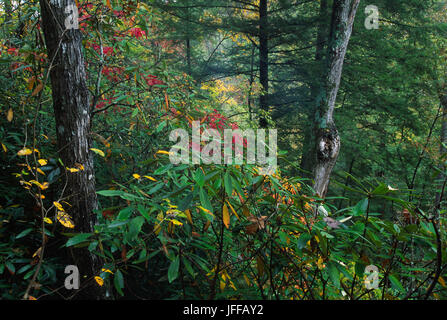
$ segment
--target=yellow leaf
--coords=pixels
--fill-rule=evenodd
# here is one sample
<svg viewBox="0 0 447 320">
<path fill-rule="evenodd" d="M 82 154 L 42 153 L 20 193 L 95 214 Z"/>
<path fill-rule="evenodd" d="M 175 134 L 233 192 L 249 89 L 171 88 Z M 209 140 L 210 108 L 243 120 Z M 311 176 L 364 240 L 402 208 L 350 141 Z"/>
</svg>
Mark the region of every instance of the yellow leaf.
<svg viewBox="0 0 447 320">
<path fill-rule="evenodd" d="M 224 281 L 220 281 L 220 289 L 223 291 L 225 289 L 226 283 Z"/>
<path fill-rule="evenodd" d="M 152 181 L 156 182 L 157 180 L 154 178 L 150 176 L 145 175 L 144 177 Z"/>
<path fill-rule="evenodd" d="M 49 187 L 49 183 L 47 182 L 45 182 L 42 184 L 35 180 L 31 180 L 28 182 L 36 185 L 41 189 L 44 190 L 48 188 Z"/>
<path fill-rule="evenodd" d="M 188 221 L 189 221 L 192 226 L 193 223 L 191 213 L 189 209 L 186 209 L 184 212 L 186 216 Z"/>
<path fill-rule="evenodd" d="M 99 286 L 103 286 L 104 282 L 104 281 L 101 277 L 97 276 L 95 276 L 95 280 L 98 284 Z"/>
<path fill-rule="evenodd" d="M 438 280 L 440 284 L 444 287 L 446 287 L 446 284 L 443 278 L 441 277 L 440 276 Z"/>
<path fill-rule="evenodd" d="M 53 223 L 51 219 L 47 217 L 45 217 L 44 220 L 46 223 L 51 224 Z"/>
<path fill-rule="evenodd" d="M 171 220 L 171 222 L 175 225 L 183 225 L 183 223 L 175 219 Z"/>
<path fill-rule="evenodd" d="M 160 150 L 155 153 L 160 154 L 165 154 L 169 155 L 170 153 L 170 152 L 162 150 Z"/>
<path fill-rule="evenodd" d="M 201 206 L 196 206 L 201 209 L 205 212 L 211 215 L 213 215 L 211 211 Z"/>
<path fill-rule="evenodd" d="M 72 173 L 79 172 L 79 169 L 75 168 L 67 168 L 69 167 L 65 168 L 70 172 Z"/>
<path fill-rule="evenodd" d="M 7 148 L 2 142 L 1 144 L 3 149 L 5 153 L 6 153 L 8 149 Z"/>
<path fill-rule="evenodd" d="M 29 148 L 25 148 L 21 150 L 17 153 L 17 155 L 22 156 L 28 155 L 32 154 L 32 150 L 28 149 Z"/>
<path fill-rule="evenodd" d="M 36 171 L 41 174 L 44 175 L 46 174 L 39 168 L 36 168 Z"/>
<path fill-rule="evenodd" d="M 142 177 L 138 174 L 134 173 L 133 176 L 133 177 L 138 180 Z"/>
<path fill-rule="evenodd" d="M 62 205 L 58 202 L 53 202 L 54 206 L 59 210 L 61 211 L 65 211 Z"/>
<path fill-rule="evenodd" d="M 36 257 L 36 256 L 40 258 L 42 249 L 42 247 L 38 247 L 40 248 L 36 250 L 36 251 L 32 256 L 32 257 Z"/>
<path fill-rule="evenodd" d="M 248 286 L 250 286 L 250 281 L 248 277 L 247 278 L 246 274 L 242 275 L 244 276 L 244 279 Z"/>
<path fill-rule="evenodd" d="M 113 272 L 108 269 L 102 268 L 101 271 L 106 272 L 113 274 Z"/>
<path fill-rule="evenodd" d="M 232 212 L 236 217 L 239 221 L 240 220 L 238 215 L 232 206 L 229 202 L 228 200 L 226 201 Z"/>
<path fill-rule="evenodd" d="M 324 268 L 325 266 L 323 263 L 323 259 L 324 258 L 320 257 L 317 262 L 317 266 L 319 270 L 320 268 L 320 270 Z"/>
<path fill-rule="evenodd" d="M 223 217 L 222 215 L 223 222 L 228 230 L 230 222 L 230 217 L 228 209 L 225 203 L 223 206 Z"/>
<path fill-rule="evenodd" d="M 94 151 L 97 155 L 98 154 L 103 157 L 105 156 L 104 152 L 102 150 L 94 148 L 90 148 L 90 150 Z"/>
<path fill-rule="evenodd" d="M 10 122 L 13 120 L 13 112 L 12 108 L 10 108 L 7 113 L 7 121 Z"/>
<path fill-rule="evenodd" d="M 37 300 L 35 297 L 31 296 L 30 297 L 29 295 L 28 300 Z"/>
<path fill-rule="evenodd" d="M 41 166 L 45 166 L 48 162 L 47 160 L 43 159 L 39 159 L 38 162 Z"/>
<path fill-rule="evenodd" d="M 160 221 L 155 227 L 154 225 L 154 232 L 157 236 L 160 233 L 161 229 L 161 225 L 163 221 L 163 214 L 161 211 L 157 216 L 157 220 Z"/>
<path fill-rule="evenodd" d="M 57 216 L 57 220 L 64 226 L 68 228 L 74 228 L 74 224 L 69 215 L 62 211 L 58 211 Z"/>
</svg>

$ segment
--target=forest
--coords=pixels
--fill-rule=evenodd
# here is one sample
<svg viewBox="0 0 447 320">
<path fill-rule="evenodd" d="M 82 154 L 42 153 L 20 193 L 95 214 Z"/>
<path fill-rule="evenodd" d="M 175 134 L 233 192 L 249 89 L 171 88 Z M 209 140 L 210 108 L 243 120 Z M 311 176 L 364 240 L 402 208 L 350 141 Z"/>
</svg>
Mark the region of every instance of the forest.
<svg viewBox="0 0 447 320">
<path fill-rule="evenodd" d="M 447 300 L 447 31 L 447 0 L 0 0 L 0 300 Z"/>
</svg>

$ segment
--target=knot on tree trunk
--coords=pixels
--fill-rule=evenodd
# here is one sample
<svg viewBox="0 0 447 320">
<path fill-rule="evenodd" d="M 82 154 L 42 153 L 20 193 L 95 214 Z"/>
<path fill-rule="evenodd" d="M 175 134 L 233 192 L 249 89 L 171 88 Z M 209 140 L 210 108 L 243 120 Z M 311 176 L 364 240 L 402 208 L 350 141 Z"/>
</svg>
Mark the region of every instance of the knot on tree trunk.
<svg viewBox="0 0 447 320">
<path fill-rule="evenodd" d="M 337 130 L 334 125 L 324 129 L 319 129 L 321 130 L 318 136 L 319 138 L 318 140 L 317 157 L 319 161 L 325 161 L 336 158 L 338 154 L 340 146 L 340 138 Z"/>
</svg>

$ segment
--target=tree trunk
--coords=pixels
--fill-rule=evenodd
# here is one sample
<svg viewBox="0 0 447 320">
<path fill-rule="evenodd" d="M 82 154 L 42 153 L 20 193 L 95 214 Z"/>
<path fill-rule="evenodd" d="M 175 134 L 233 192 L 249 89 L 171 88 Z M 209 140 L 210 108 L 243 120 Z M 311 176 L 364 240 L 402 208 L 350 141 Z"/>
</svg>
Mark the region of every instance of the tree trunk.
<svg viewBox="0 0 447 320">
<path fill-rule="evenodd" d="M 444 164 L 446 160 L 447 148 L 444 146 L 447 145 L 447 93 L 441 97 L 442 113 L 441 123 L 440 146 L 440 162 Z M 442 173 L 439 174 L 436 179 L 436 184 L 439 189 L 436 193 L 435 202 L 435 206 L 439 206 L 442 198 L 442 185 L 445 178 L 445 173 L 446 167 L 445 165 L 441 167 Z"/>
<path fill-rule="evenodd" d="M 267 121 L 265 117 L 261 112 L 267 112 L 269 107 L 268 102 L 269 79 L 268 78 L 268 33 L 267 28 L 268 24 L 267 13 L 267 0 L 260 0 L 259 9 L 259 54 L 260 82 L 262 90 L 260 97 L 259 105 L 261 113 L 260 116 L 259 124 L 261 128 L 267 128 Z"/>
<path fill-rule="evenodd" d="M 187 1 L 186 6 L 186 18 L 187 16 L 186 23 L 186 46 L 187 66 L 187 72 L 190 77 L 192 72 L 191 65 L 191 49 L 190 30 L 190 14 L 189 1 Z"/>
<path fill-rule="evenodd" d="M 319 87 L 319 80 L 323 79 L 316 77 L 315 79 L 311 79 L 310 88 L 310 102 L 306 111 L 307 120 L 310 125 L 305 128 L 304 135 L 300 167 L 305 171 L 301 174 L 305 177 L 310 178 L 307 172 L 311 171 L 313 166 L 312 162 L 313 158 L 311 153 L 313 147 L 312 142 L 312 136 L 313 132 L 312 128 L 313 118 L 315 114 L 315 106 L 314 102 L 318 93 Z M 320 67 L 324 56 L 324 50 L 325 46 L 324 43 L 327 38 L 327 18 L 328 0 L 320 0 L 319 22 L 317 31 L 315 57 L 316 68 L 316 72 L 319 76 L 322 71 Z"/>
<path fill-rule="evenodd" d="M 335 164 L 340 150 L 340 138 L 333 119 L 333 113 L 337 94 L 339 87 L 344 59 L 351 34 L 356 11 L 360 0 L 340 0 L 333 3 L 331 28 L 327 56 L 327 63 L 323 81 L 316 98 L 316 107 L 313 127 L 314 137 L 313 149 L 314 163 L 313 169 L 314 179 L 314 189 L 317 195 L 321 197 L 325 197 L 329 183 L 330 175 Z"/>
<path fill-rule="evenodd" d="M 75 232 L 93 233 L 96 220 L 93 210 L 97 208 L 97 201 L 95 189 L 95 178 L 92 154 L 90 150 L 90 98 L 86 83 L 86 75 L 81 41 L 82 36 L 80 30 L 72 29 L 66 30 L 64 21 L 70 15 L 65 13 L 65 8 L 69 5 L 75 5 L 75 0 L 40 0 L 42 23 L 49 58 L 52 63 L 52 68 L 50 73 L 59 155 L 65 167 L 75 168 L 77 164 L 82 164 L 85 169 L 76 173 L 67 173 L 67 186 L 64 196 L 68 196 L 67 202 L 72 206 L 66 210 L 72 217 L 75 224 Z M 99 270 L 102 266 L 100 259 L 90 253 L 87 248 L 72 250 L 74 264 L 79 268 L 81 287 L 75 298 L 90 299 L 98 299 L 103 298 L 103 290 L 96 285 L 92 277 L 99 274 Z M 83 279 L 87 283 L 82 283 Z"/>
</svg>

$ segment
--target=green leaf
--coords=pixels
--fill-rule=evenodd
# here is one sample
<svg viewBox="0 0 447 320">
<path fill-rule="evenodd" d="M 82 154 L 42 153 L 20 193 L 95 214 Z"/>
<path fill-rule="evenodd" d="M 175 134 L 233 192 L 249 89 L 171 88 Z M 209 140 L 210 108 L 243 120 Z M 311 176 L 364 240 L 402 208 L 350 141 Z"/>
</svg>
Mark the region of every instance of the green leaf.
<svg viewBox="0 0 447 320">
<path fill-rule="evenodd" d="M 134 210 L 134 208 L 132 207 L 127 207 L 123 209 L 118 213 L 117 220 L 124 221 L 129 219 Z"/>
<path fill-rule="evenodd" d="M 373 195 L 381 195 L 385 194 L 389 192 L 389 189 L 387 185 L 383 183 L 380 184 L 380 185 L 375 188 L 372 192 Z"/>
<path fill-rule="evenodd" d="M 360 261 L 357 261 L 355 265 L 355 274 L 360 278 L 362 278 L 363 277 L 366 265 L 366 264 Z"/>
<path fill-rule="evenodd" d="M 340 274 L 335 263 L 331 261 L 332 262 L 329 262 L 328 268 L 329 276 L 334 285 L 338 288 L 340 287 Z"/>
<path fill-rule="evenodd" d="M 230 197 L 231 199 L 232 195 L 233 189 L 232 183 L 231 176 L 229 171 L 228 170 L 225 174 L 224 179 L 225 190 L 229 198 Z"/>
<path fill-rule="evenodd" d="M 306 246 L 307 242 L 311 239 L 311 235 L 307 233 L 304 233 L 299 237 L 297 245 L 298 249 L 302 249 Z"/>
<path fill-rule="evenodd" d="M 6 267 L 11 271 L 9 272 L 15 273 L 15 267 L 10 261 L 6 261 L 5 263 Z"/>
<path fill-rule="evenodd" d="M 115 274 L 114 279 L 114 285 L 118 293 L 122 296 L 124 296 L 124 294 L 122 290 L 123 287 L 124 289 L 124 281 L 122 272 L 118 269 Z"/>
<path fill-rule="evenodd" d="M 18 239 L 24 237 L 28 234 L 33 230 L 33 228 L 29 228 L 19 233 L 15 238 L 16 239 Z"/>
<path fill-rule="evenodd" d="M 191 265 L 187 259 L 186 258 L 182 258 L 182 260 L 183 264 L 190 275 L 191 275 L 194 279 L 195 275 L 194 271 Z"/>
<path fill-rule="evenodd" d="M 178 207 L 178 208 L 180 211 L 184 211 L 189 208 L 194 196 L 194 192 L 190 192 L 180 203 Z"/>
<path fill-rule="evenodd" d="M 171 283 L 178 277 L 179 269 L 179 258 L 177 255 L 171 263 L 168 270 L 168 279 L 169 283 Z"/>
<path fill-rule="evenodd" d="M 124 192 L 120 190 L 100 190 L 102 191 L 97 191 L 97 194 L 109 197 L 118 196 L 120 196 L 125 193 Z"/>
<path fill-rule="evenodd" d="M 211 204 L 207 193 L 205 189 L 204 188 L 200 188 L 200 194 L 199 192 L 200 198 L 200 200 L 203 207 L 213 212 L 213 208 Z"/>
<path fill-rule="evenodd" d="M 150 195 L 158 191 L 166 185 L 163 183 L 158 183 L 158 184 L 154 186 L 154 187 L 149 190 L 148 195 Z"/>
<path fill-rule="evenodd" d="M 134 218 L 130 221 L 129 228 L 129 232 L 127 236 L 129 240 L 135 239 L 138 235 L 141 230 L 143 224 L 145 220 L 146 219 L 142 216 L 137 216 L 139 217 Z"/>
<path fill-rule="evenodd" d="M 366 212 L 368 205 L 368 198 L 366 198 L 362 200 L 353 208 L 352 213 L 353 216 L 360 216 L 366 213 Z"/>
<path fill-rule="evenodd" d="M 204 186 L 205 178 L 205 177 L 201 168 L 197 168 L 197 169 L 194 175 L 194 179 L 198 186 L 201 188 Z"/>
<path fill-rule="evenodd" d="M 389 275 L 389 279 L 391 283 L 393 288 L 401 292 L 401 293 L 405 293 L 406 292 L 400 281 L 393 275 Z"/>
<path fill-rule="evenodd" d="M 127 221 L 115 221 L 117 222 L 113 222 L 107 226 L 109 227 L 107 228 L 114 228 L 125 225 L 129 222 Z"/>
<path fill-rule="evenodd" d="M 173 165 L 172 164 L 168 164 L 168 165 L 161 167 L 154 171 L 154 175 L 161 175 L 165 173 L 173 167 Z"/>
<path fill-rule="evenodd" d="M 138 205 L 138 210 L 145 219 L 149 222 L 150 222 L 149 210 L 145 208 L 141 205 Z"/>
<path fill-rule="evenodd" d="M 166 120 L 162 122 L 157 126 L 157 127 L 155 132 L 158 133 L 162 131 L 163 129 L 167 124 Z"/>
<path fill-rule="evenodd" d="M 76 245 L 85 241 L 93 234 L 90 233 L 81 233 L 69 239 L 66 244 L 66 247 L 68 247 Z"/>
</svg>

